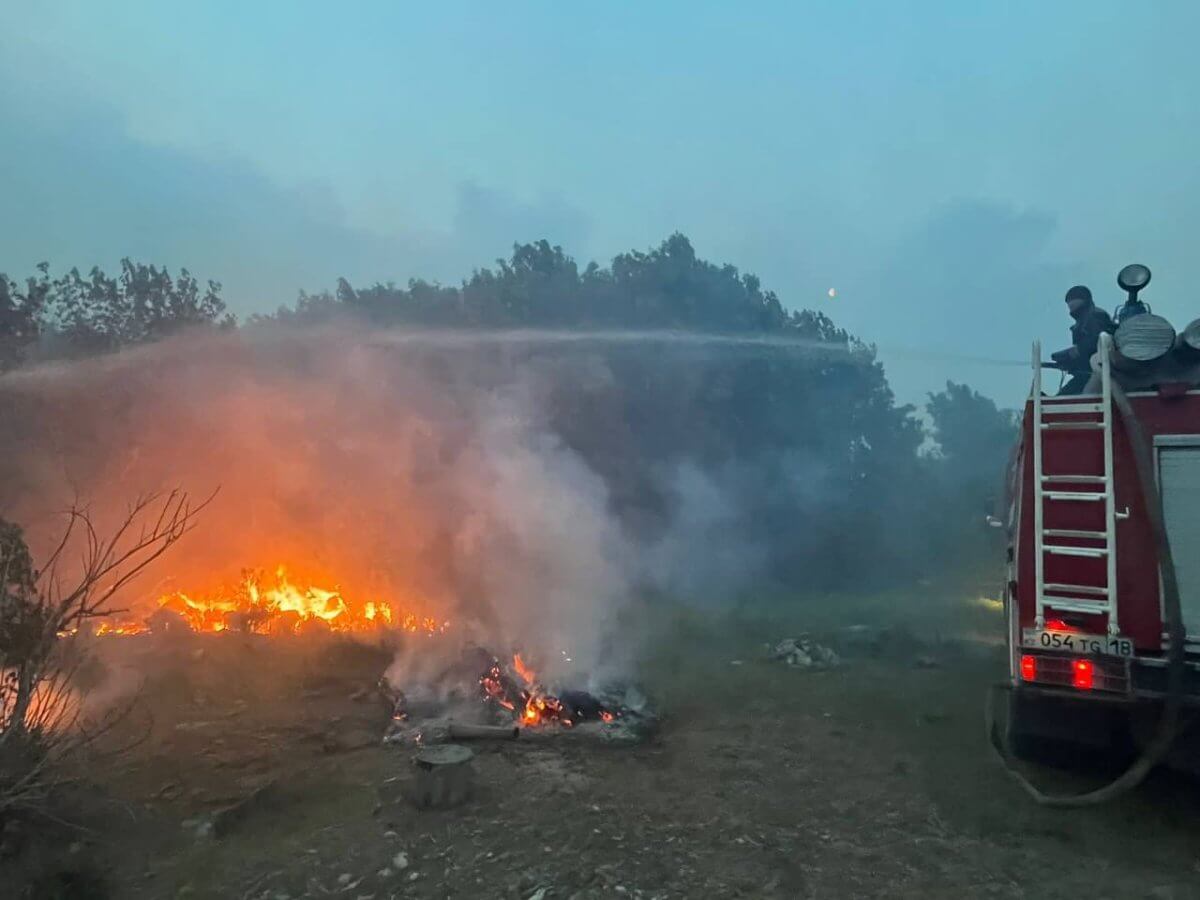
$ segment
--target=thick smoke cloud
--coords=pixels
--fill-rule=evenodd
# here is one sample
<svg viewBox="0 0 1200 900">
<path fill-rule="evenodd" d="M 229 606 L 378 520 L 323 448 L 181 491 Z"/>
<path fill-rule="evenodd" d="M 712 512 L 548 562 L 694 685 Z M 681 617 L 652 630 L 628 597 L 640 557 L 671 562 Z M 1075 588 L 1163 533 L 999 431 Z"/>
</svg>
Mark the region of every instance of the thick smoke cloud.
<svg viewBox="0 0 1200 900">
<path fill-rule="evenodd" d="M 643 580 L 670 587 L 677 572 L 701 573 L 695 564 L 681 565 L 694 546 L 737 518 L 717 481 L 693 467 L 666 474 L 678 521 L 649 546 L 633 540 L 614 513 L 606 481 L 553 430 L 548 412 L 549 397 L 563 390 L 603 390 L 608 374 L 602 361 L 585 353 L 533 360 L 502 343 L 398 339 L 345 327 L 333 330 L 192 335 L 106 357 L 29 369 L 0 378 L 0 400 L 7 425 L 0 435 L 0 514 L 25 525 L 35 552 L 46 552 L 63 522 L 53 514 L 78 499 L 92 507 L 102 530 L 113 528 L 130 500 L 146 492 L 180 488 L 199 498 L 217 491 L 196 529 L 140 579 L 120 604 L 147 614 L 164 591 L 204 592 L 234 582 L 242 569 L 286 565 L 295 577 L 341 588 L 348 599 L 387 598 L 400 608 L 446 618 L 458 632 L 497 645 L 522 646 L 550 660 L 569 654 L 577 665 L 599 670 L 616 662 L 605 647 L 618 613 Z M 753 560 L 731 545 L 715 563 L 727 578 Z"/>
</svg>

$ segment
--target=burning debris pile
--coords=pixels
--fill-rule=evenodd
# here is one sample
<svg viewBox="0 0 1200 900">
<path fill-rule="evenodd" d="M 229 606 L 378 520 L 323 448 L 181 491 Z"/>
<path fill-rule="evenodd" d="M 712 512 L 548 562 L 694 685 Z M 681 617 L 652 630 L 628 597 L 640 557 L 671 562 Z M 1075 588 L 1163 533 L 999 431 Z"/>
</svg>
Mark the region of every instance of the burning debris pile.
<svg viewBox="0 0 1200 900">
<path fill-rule="evenodd" d="M 513 739 L 521 735 L 560 733 L 567 730 L 616 742 L 633 742 L 643 739 L 658 722 L 642 692 L 632 685 L 608 684 L 594 690 L 564 688 L 552 690 L 542 683 L 520 654 L 515 652 L 508 663 L 481 647 L 470 646 L 440 680 L 443 690 L 437 691 L 419 683 L 398 690 L 383 682 L 380 687 L 392 708 L 392 720 L 383 742 L 391 744 L 424 744 L 467 739 Z"/>
<path fill-rule="evenodd" d="M 807 635 L 803 634 L 796 638 L 787 638 L 777 644 L 773 649 L 771 654 L 773 659 L 784 661 L 789 666 L 808 669 L 827 669 L 840 665 L 840 658 L 836 651 L 811 640 Z"/>
</svg>

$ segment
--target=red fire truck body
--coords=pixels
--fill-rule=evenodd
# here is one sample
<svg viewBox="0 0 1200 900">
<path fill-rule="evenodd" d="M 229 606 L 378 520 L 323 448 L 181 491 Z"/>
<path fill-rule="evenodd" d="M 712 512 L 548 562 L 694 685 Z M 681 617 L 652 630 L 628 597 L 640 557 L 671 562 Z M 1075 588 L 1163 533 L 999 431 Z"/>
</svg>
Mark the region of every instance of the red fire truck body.
<svg viewBox="0 0 1200 900">
<path fill-rule="evenodd" d="M 1154 707 L 1166 690 L 1167 639 L 1158 550 L 1134 456 L 1133 437 L 1112 399 L 1113 381 L 1109 338 L 1102 338 L 1092 393 L 1056 397 L 1042 396 L 1040 348 L 1034 346 L 1034 388 L 1025 406 L 1021 432 L 1009 475 L 1007 613 L 1011 687 L 1009 734 L 1018 753 L 1022 736 L 1105 744 L 1130 723 L 1130 712 Z M 1200 390 L 1185 383 L 1125 392 L 1151 450 L 1179 587 L 1187 655 L 1185 700 L 1200 704 Z"/>
</svg>

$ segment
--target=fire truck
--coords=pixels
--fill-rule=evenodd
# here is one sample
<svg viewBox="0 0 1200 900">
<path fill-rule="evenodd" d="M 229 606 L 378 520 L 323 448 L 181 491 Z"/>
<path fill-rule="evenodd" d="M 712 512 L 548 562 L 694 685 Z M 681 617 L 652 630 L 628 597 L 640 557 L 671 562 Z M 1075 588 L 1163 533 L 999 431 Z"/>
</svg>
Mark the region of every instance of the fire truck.
<svg viewBox="0 0 1200 900">
<path fill-rule="evenodd" d="M 1169 743 L 1177 754 L 1188 709 L 1200 706 L 1200 350 L 1182 339 L 1196 332 L 1194 322 L 1162 357 L 1151 361 L 1124 358 L 1112 336 L 1102 334 L 1090 382 L 1082 395 L 1051 396 L 1044 392 L 1043 371 L 1056 366 L 1042 361 L 1040 345 L 1033 345 L 1033 384 L 1010 465 L 1004 515 L 991 523 L 1007 530 L 1006 622 L 1009 662 L 1003 740 L 1008 752 L 1019 757 L 1044 756 L 1045 747 L 1095 750 Z M 1133 300 L 1151 275 L 1144 266 L 1128 266 L 1117 279 Z"/>
</svg>

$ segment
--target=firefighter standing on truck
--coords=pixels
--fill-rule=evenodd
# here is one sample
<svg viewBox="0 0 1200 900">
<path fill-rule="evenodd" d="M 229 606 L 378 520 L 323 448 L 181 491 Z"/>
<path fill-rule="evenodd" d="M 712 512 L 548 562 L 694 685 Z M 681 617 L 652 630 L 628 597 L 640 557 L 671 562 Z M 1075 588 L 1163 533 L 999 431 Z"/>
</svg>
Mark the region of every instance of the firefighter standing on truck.
<svg viewBox="0 0 1200 900">
<path fill-rule="evenodd" d="M 1070 313 L 1075 322 L 1071 327 L 1072 346 L 1052 354 L 1052 360 L 1071 377 L 1059 392 L 1059 396 L 1081 394 L 1091 376 L 1090 360 L 1098 349 L 1099 338 L 1102 333 L 1114 333 L 1115 326 L 1109 314 L 1095 305 L 1090 290 L 1084 285 L 1075 285 L 1068 290 L 1065 297 Z"/>
</svg>

